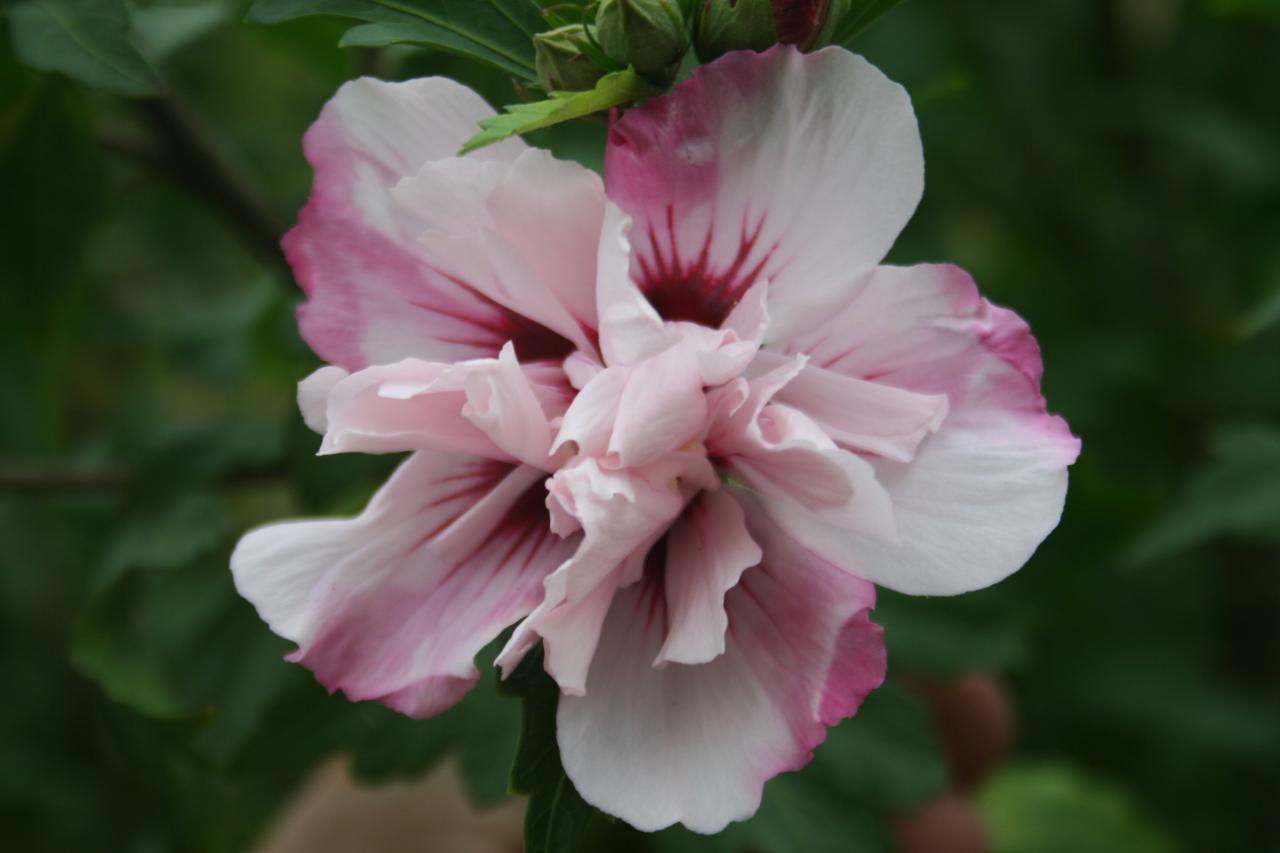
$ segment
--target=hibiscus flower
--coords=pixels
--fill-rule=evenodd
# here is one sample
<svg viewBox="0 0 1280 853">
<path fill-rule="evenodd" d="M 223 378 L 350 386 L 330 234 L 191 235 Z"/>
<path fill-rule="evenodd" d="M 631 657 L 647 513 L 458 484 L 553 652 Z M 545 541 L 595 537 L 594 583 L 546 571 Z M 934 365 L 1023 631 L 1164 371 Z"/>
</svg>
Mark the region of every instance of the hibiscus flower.
<svg viewBox="0 0 1280 853">
<path fill-rule="evenodd" d="M 831 724 L 851 715 L 885 675 L 882 632 L 869 618 L 876 584 L 910 594 L 950 595 L 986 586 L 1019 569 L 1058 521 L 1078 443 L 1062 420 L 1046 413 L 1038 347 L 1021 318 L 982 299 L 966 273 L 947 265 L 880 266 L 924 188 L 921 143 L 908 94 L 859 57 L 837 48 L 806 55 L 788 47 L 727 55 L 610 125 L 604 178 L 513 139 L 460 158 L 454 154 L 491 110 L 474 93 L 447 79 L 348 82 L 304 138 L 316 183 L 285 250 L 308 299 L 298 312 L 301 333 L 327 365 L 298 386 L 304 418 L 324 436 L 320 452 L 412 452 L 358 518 L 276 523 L 245 535 L 231 561 L 238 589 L 327 687 L 422 718 L 449 708 L 478 680 L 475 654 L 510 625 L 517 626 L 497 662 L 506 674 L 540 641 L 547 670 L 561 688 L 556 730 L 565 769 L 585 800 L 648 831 L 676 823 L 711 833 L 756 811 L 766 779 L 805 764 Z"/>
</svg>

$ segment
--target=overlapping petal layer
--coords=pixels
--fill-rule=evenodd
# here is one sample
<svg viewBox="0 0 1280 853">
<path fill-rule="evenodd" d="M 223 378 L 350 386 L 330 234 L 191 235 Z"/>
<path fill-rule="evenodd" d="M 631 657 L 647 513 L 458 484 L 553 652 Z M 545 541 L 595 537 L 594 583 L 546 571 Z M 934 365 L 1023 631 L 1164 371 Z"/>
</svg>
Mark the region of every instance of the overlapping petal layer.
<svg viewBox="0 0 1280 853">
<path fill-rule="evenodd" d="M 343 85 L 304 137 L 304 150 L 316 173 L 310 199 L 282 245 L 308 300 L 298 311 L 301 334 L 324 360 L 349 370 L 414 358 L 438 362 L 492 356 L 508 341 L 514 341 L 522 359 L 564 355 L 573 348 L 560 334 L 491 298 L 480 283 L 457 277 L 421 240 L 429 226 L 411 207 L 393 198 L 392 189 L 434 163 L 447 163 L 456 183 L 465 186 L 467 177 L 454 154 L 479 121 L 493 112 L 476 93 L 446 78 L 427 78 L 401 83 L 388 83 L 365 78 Z M 527 147 L 516 139 L 477 152 L 467 166 L 512 172 Z M 560 214 L 571 214 L 574 197 L 551 196 L 562 200 Z M 591 280 L 576 281 L 591 298 Z"/>
<path fill-rule="evenodd" d="M 543 579 L 574 551 L 576 538 L 561 539 L 549 531 L 538 469 L 423 451 L 407 459 L 357 519 L 286 522 L 259 528 L 243 537 L 230 561 L 238 591 L 253 603 L 274 631 L 299 645 L 292 659 L 307 665 L 330 690 L 342 690 L 352 699 L 377 699 L 411 716 L 430 716 L 451 706 L 479 677 L 472 659 L 497 633 L 532 610 L 541 598 Z"/>
<path fill-rule="evenodd" d="M 679 822 L 698 832 L 717 832 L 729 822 L 749 817 L 759 805 L 764 782 L 778 773 L 803 767 L 831 725 L 854 712 L 865 695 L 881 683 L 886 665 L 880 628 L 867 618 L 875 598 L 871 585 L 823 562 L 795 544 L 756 510 L 750 532 L 763 549 L 763 562 L 745 572 L 726 598 L 728 628 L 724 653 L 701 665 L 653 664 L 668 637 L 660 584 L 636 583 L 617 595 L 608 614 L 583 695 L 563 695 L 558 715 L 558 735 L 565 769 L 586 800 L 644 830 L 654 830 Z"/>
</svg>

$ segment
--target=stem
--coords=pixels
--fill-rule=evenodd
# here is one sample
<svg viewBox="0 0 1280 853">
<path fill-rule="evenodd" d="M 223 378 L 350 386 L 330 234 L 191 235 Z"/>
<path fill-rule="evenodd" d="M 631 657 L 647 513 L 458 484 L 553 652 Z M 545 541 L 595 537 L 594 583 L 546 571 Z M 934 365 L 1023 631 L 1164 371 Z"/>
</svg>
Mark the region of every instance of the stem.
<svg viewBox="0 0 1280 853">
<path fill-rule="evenodd" d="M 250 251 L 266 264 L 284 272 L 286 283 L 292 280 L 278 242 L 285 229 L 258 195 L 255 189 L 236 172 L 208 138 L 188 111 L 167 94 L 154 98 L 140 99 L 134 102 L 150 133 L 150 139 L 142 141 L 114 136 L 103 137 L 102 141 L 109 149 L 148 166 L 211 206 L 240 237 Z"/>
<path fill-rule="evenodd" d="M 116 468 L 108 468 L 92 471 L 63 470 L 13 467 L 0 469 L 0 494 L 11 495 L 40 495 L 108 491 L 126 486 L 129 480 L 129 472 Z"/>
<path fill-rule="evenodd" d="M 65 468 L 26 466 L 20 463 L 12 466 L 0 465 L 0 497 L 12 495 L 23 496 L 59 495 L 114 492 L 129 487 L 135 478 L 129 469 L 117 466 L 88 470 Z M 209 484 L 224 488 L 255 487 L 273 483 L 289 481 L 290 472 L 285 466 L 274 464 L 256 468 L 250 467 L 232 470 Z"/>
</svg>

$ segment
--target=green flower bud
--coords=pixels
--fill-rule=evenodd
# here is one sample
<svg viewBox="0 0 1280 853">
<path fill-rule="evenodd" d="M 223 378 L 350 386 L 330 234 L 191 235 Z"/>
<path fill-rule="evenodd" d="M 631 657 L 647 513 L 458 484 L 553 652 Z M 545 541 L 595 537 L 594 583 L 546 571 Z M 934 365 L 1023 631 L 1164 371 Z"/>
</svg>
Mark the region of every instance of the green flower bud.
<svg viewBox="0 0 1280 853">
<path fill-rule="evenodd" d="M 583 91 L 591 89 L 606 71 L 596 65 L 583 51 L 582 46 L 590 42 L 583 24 L 573 24 L 537 34 L 533 37 L 535 51 L 535 67 L 540 84 L 548 91 Z"/>
<path fill-rule="evenodd" d="M 727 52 L 746 49 L 760 51 L 779 41 L 773 14 L 773 0 L 703 0 L 696 33 L 695 48 L 699 60 L 706 63 Z"/>
<path fill-rule="evenodd" d="M 610 58 L 625 65 L 633 66 L 638 73 L 646 75 L 673 72 L 689 47 L 689 34 L 678 0 L 602 0 L 597 10 L 594 31 L 599 45 Z"/>
<path fill-rule="evenodd" d="M 852 0 L 704 0 L 698 26 L 696 48 L 699 59 L 705 63 L 728 51 L 746 49 L 761 51 L 775 43 L 792 44 L 806 52 L 830 43 L 838 27 L 850 10 Z"/>
</svg>

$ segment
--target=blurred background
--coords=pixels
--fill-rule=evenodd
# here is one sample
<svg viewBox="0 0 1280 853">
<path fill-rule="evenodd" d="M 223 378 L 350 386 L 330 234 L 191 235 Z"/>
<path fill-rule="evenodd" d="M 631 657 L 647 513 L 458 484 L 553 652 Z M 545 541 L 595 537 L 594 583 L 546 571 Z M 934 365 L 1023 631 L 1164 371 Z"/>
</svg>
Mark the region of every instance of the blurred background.
<svg viewBox="0 0 1280 853">
<path fill-rule="evenodd" d="M 1084 441 L 1062 524 L 1024 570 L 996 588 L 957 599 L 910 600 L 883 592 L 876 619 L 886 625 L 893 679 L 819 749 L 811 769 L 770 782 L 760 817 L 710 841 L 673 831 L 648 839 L 612 827 L 618 849 L 787 851 L 791 850 L 1280 851 L 1280 4 L 1266 0 L 906 0 L 852 44 L 913 94 L 929 170 L 924 203 L 891 255 L 892 262 L 955 261 L 972 272 L 988 297 L 1026 316 L 1045 351 L 1045 396 Z M 7 849 L 31 851 L 519 850 L 520 803 L 504 793 L 520 708 L 484 682 L 458 709 L 427 723 L 326 695 L 233 591 L 226 558 L 241 531 L 272 518 L 357 511 L 396 460 L 314 456 L 318 441 L 294 410 L 294 384 L 319 363 L 298 337 L 292 314 L 300 296 L 275 246 L 309 191 L 300 135 L 341 82 L 364 72 L 391 79 L 448 73 L 501 105 L 515 99 L 509 78 L 463 59 L 416 48 L 338 49 L 347 22 L 318 17 L 272 26 L 244 22 L 240 0 L 136 0 L 133 39 L 162 79 L 165 95 L 131 98 L 23 67 L 6 32 L 0 42 L 0 665 L 7 686 L 0 708 L 0 821 Z M 582 123 L 534 139 L 597 168 L 604 128 Z"/>
</svg>

